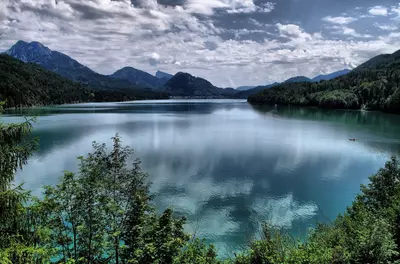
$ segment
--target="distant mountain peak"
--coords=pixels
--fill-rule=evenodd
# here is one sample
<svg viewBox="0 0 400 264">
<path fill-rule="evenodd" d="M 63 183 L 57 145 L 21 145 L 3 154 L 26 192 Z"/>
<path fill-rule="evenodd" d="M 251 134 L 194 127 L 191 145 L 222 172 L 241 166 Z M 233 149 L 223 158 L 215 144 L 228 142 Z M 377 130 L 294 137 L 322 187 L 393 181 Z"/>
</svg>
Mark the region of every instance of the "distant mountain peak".
<svg viewBox="0 0 400 264">
<path fill-rule="evenodd" d="M 165 78 L 169 78 L 169 79 L 173 77 L 173 75 L 162 71 L 158 70 L 155 75 L 156 77 L 160 79 Z"/>
<path fill-rule="evenodd" d="M 21 40 L 20 40 L 15 44 L 8 50 L 5 53 L 13 57 L 23 61 L 26 62 L 36 62 L 40 60 L 41 58 L 45 57 L 49 58 L 52 54 L 52 50 L 45 46 L 39 42 L 35 41 L 29 43 Z"/>
<path fill-rule="evenodd" d="M 155 77 L 159 79 L 163 86 L 164 85 L 173 77 L 173 75 L 165 72 L 163 72 L 159 70 L 158 70 L 155 75 Z"/>
<path fill-rule="evenodd" d="M 352 71 L 348 69 L 344 69 L 339 71 L 338 71 L 328 74 L 322 74 L 317 76 L 312 79 L 312 82 L 318 82 L 324 80 L 330 80 L 347 74 Z"/>
</svg>

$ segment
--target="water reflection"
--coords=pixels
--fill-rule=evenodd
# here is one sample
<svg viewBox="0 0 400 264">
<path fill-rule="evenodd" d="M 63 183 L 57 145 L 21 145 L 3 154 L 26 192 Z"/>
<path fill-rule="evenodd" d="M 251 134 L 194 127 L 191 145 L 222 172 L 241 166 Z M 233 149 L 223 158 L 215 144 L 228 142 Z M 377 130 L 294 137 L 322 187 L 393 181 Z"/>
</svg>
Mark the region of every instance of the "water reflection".
<svg viewBox="0 0 400 264">
<path fill-rule="evenodd" d="M 26 169 L 18 175 L 18 181 L 25 181 L 28 188 L 40 195 L 42 184 L 56 184 L 63 170 L 76 170 L 76 156 L 91 152 L 91 141 L 112 143 L 110 139 L 117 131 L 122 137 L 124 143 L 134 147 L 153 183 L 152 190 L 156 195 L 155 201 L 161 209 L 171 206 L 189 219 L 187 230 L 216 244 L 222 254 L 228 254 L 245 246 L 247 241 L 258 234 L 259 222 L 266 221 L 290 230 L 295 235 L 301 235 L 318 221 L 332 219 L 348 205 L 358 191 L 360 183 L 365 183 L 368 177 L 384 164 L 389 155 L 399 150 L 399 117 L 377 113 L 343 112 L 312 109 L 260 109 L 239 101 L 173 102 L 149 102 L 120 104 L 103 104 L 95 105 L 100 111 L 91 112 L 94 105 L 77 105 L 65 111 L 58 109 L 41 116 L 35 130 L 35 135 L 41 138 L 40 150 L 30 161 Z M 16 115 L 6 116 L 6 121 L 18 119 Z M 350 142 L 348 138 L 359 138 L 358 142 Z M 102 109 L 112 107 L 110 112 Z"/>
</svg>

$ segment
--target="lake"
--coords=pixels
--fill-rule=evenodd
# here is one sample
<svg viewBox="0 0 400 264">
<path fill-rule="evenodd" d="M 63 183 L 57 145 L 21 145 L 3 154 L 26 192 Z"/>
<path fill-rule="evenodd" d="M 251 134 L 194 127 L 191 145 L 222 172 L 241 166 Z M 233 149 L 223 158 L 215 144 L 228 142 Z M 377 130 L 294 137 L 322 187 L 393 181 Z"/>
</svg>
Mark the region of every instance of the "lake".
<svg viewBox="0 0 400 264">
<path fill-rule="evenodd" d="M 258 235 L 260 223 L 266 221 L 290 231 L 293 236 L 304 238 L 308 229 L 318 222 L 328 222 L 348 206 L 359 191 L 360 184 L 368 182 L 368 177 L 376 172 L 393 155 L 398 155 L 400 148 L 400 116 L 375 112 L 352 111 L 289 107 L 254 107 L 241 100 L 168 100 L 164 101 L 144 101 L 117 103 L 96 103 L 27 109 L 7 113 L 2 120 L 6 122 L 21 121 L 22 115 L 39 117 L 33 134 L 40 137 L 40 149 L 30 160 L 24 170 L 17 175 L 17 182 L 25 182 L 25 187 L 40 196 L 42 185 L 55 185 L 65 170 L 77 171 L 77 156 L 90 153 L 92 141 L 103 142 L 111 147 L 111 138 L 118 132 L 124 144 L 135 148 L 135 155 L 141 159 L 143 169 L 149 173 L 156 204 L 162 210 L 170 206 L 188 218 L 186 230 L 215 244 L 220 254 L 227 256 L 244 248 L 247 242 Z M 357 138 L 355 142 L 348 139 Z"/>
</svg>

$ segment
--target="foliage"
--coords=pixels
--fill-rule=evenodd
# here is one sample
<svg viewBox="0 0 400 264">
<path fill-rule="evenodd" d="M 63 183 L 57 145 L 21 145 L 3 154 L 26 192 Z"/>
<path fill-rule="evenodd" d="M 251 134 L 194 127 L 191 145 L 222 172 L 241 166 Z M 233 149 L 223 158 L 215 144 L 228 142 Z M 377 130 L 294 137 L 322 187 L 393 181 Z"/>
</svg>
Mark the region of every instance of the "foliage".
<svg viewBox="0 0 400 264">
<path fill-rule="evenodd" d="M 50 249 L 43 247 L 39 247 L 36 243 L 37 240 L 46 238 L 45 234 L 38 232 L 32 220 L 32 214 L 25 204 L 29 201 L 30 197 L 29 192 L 23 190 L 21 186 L 13 186 L 14 175 L 17 170 L 21 169 L 37 146 L 36 141 L 28 141 L 27 137 L 32 129 L 31 119 L 21 124 L 4 124 L 0 122 L 0 263 L 41 263 L 49 259 Z M 0 115 L 1 113 L 2 104 L 0 104 Z"/>
<path fill-rule="evenodd" d="M 66 172 L 60 183 L 56 187 L 46 186 L 43 200 L 38 200 L 31 207 L 40 212 L 40 226 L 50 232 L 50 239 L 40 245 L 45 247 L 56 248 L 59 262 L 90 263 L 152 263 L 171 263 L 174 256 L 178 254 L 180 249 L 187 240 L 187 236 L 183 231 L 184 219 L 176 219 L 171 209 L 167 209 L 163 214 L 158 215 L 154 212 L 149 191 L 149 186 L 146 180 L 147 176 L 140 168 L 140 160 L 135 160 L 132 167 L 127 167 L 127 161 L 133 152 L 130 148 L 121 146 L 120 138 L 117 136 L 113 138 L 114 143 L 112 152 L 108 153 L 105 145 L 93 143 L 94 151 L 85 157 L 79 157 L 80 162 L 79 173 Z"/>
<path fill-rule="evenodd" d="M 225 262 L 217 259 L 217 255 L 215 247 L 212 245 L 207 245 L 205 241 L 206 240 L 194 239 L 187 243 L 184 247 L 180 253 L 174 260 L 173 264 L 190 264 L 194 263 L 199 264 L 221 264 Z"/>
</svg>

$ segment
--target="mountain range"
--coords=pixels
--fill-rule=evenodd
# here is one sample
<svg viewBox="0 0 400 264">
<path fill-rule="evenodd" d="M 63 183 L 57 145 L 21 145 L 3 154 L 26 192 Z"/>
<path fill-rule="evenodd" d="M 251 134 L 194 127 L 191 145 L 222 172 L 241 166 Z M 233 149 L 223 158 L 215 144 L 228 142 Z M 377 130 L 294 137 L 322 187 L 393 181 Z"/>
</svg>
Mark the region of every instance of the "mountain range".
<svg viewBox="0 0 400 264">
<path fill-rule="evenodd" d="M 149 90 L 145 90 L 125 89 L 121 88 L 115 89 L 95 89 L 83 84 L 71 81 L 34 63 L 25 63 L 6 54 L 0 54 L 0 101 L 4 101 L 6 108 L 26 106 L 39 106 L 57 104 L 85 102 L 109 102 L 146 99 L 164 99 L 168 98 L 168 94 L 161 92 L 156 92 Z"/>
<path fill-rule="evenodd" d="M 154 76 L 148 73 L 132 67 L 125 67 L 110 75 L 103 75 L 96 72 L 87 67 L 70 57 L 60 52 L 52 50 L 38 42 L 29 42 L 19 41 L 9 49 L 5 53 L 24 62 L 35 63 L 46 69 L 56 73 L 72 81 L 84 84 L 96 89 L 129 89 L 139 91 L 144 91 L 167 92 L 171 96 L 198 97 L 222 97 L 246 98 L 257 93 L 263 89 L 274 87 L 280 83 L 276 83 L 265 86 L 250 86 L 238 87 L 237 89 L 216 87 L 205 79 L 193 76 L 188 73 L 180 72 L 174 75 L 164 72 L 158 70 Z M 330 74 L 317 76 L 313 80 L 303 76 L 299 76 L 288 79 L 283 83 L 302 82 L 316 82 L 322 80 L 328 80 L 348 73 L 349 69 Z"/>
<path fill-rule="evenodd" d="M 337 71 L 329 74 L 323 75 L 319 75 L 311 79 L 307 77 L 303 76 L 298 76 L 290 78 L 283 82 L 284 83 L 304 82 L 318 82 L 326 80 L 330 80 L 347 74 L 352 71 L 348 69 L 344 69 L 344 70 Z M 256 88 L 256 86 L 241 86 L 236 88 L 236 90 L 241 91 L 245 91 Z M 275 83 L 273 84 L 267 85 L 272 87 L 280 83 Z"/>
<path fill-rule="evenodd" d="M 338 77 L 345 75 L 351 72 L 351 70 L 346 69 L 340 71 L 334 72 L 330 74 L 323 75 L 319 75 L 311 79 L 307 77 L 303 76 L 298 76 L 290 78 L 281 83 L 279 83 L 275 82 L 275 83 L 264 86 L 259 86 L 248 89 L 244 89 L 242 88 L 239 92 L 234 95 L 235 98 L 246 99 L 250 96 L 254 95 L 263 90 L 271 88 L 281 84 L 296 83 L 307 82 L 308 83 L 324 81 L 331 80 Z"/>
<path fill-rule="evenodd" d="M 56 73 L 70 80 L 88 85 L 95 88 L 118 88 L 143 89 L 145 88 L 132 83 L 126 79 L 121 79 L 99 74 L 66 55 L 57 51 L 53 51 L 38 42 L 34 42 L 28 43 L 23 41 L 19 41 L 8 50 L 5 53 L 24 62 L 34 63 L 39 65 L 46 69 Z"/>
</svg>

